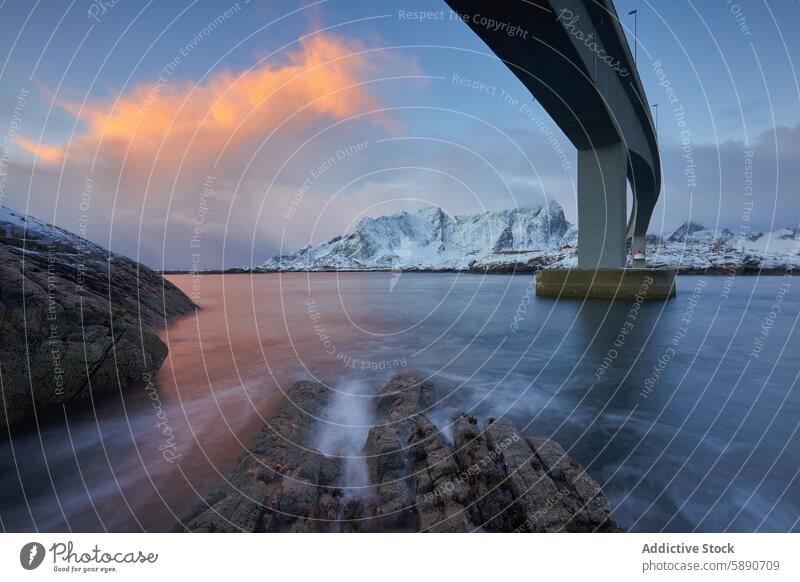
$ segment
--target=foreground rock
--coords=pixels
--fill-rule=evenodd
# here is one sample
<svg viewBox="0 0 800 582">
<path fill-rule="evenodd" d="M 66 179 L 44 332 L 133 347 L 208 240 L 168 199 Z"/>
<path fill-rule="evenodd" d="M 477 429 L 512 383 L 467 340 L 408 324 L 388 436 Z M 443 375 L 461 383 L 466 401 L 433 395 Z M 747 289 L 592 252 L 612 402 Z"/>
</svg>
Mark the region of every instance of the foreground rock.
<svg viewBox="0 0 800 582">
<path fill-rule="evenodd" d="M 0 403 L 0 434 L 5 434 L 8 425 L 32 420 L 34 411 L 41 414 L 59 405 L 88 398 L 89 393 L 117 392 L 120 386 L 142 381 L 162 365 L 168 349 L 155 332 L 170 317 L 191 312 L 195 307 L 189 298 L 154 271 L 123 256 L 112 253 L 69 232 L 0 207 L 0 362 L 4 399 Z"/>
<path fill-rule="evenodd" d="M 180 530 L 214 532 L 252 531 L 297 532 L 343 531 L 506 532 L 621 532 L 602 490 L 558 444 L 546 438 L 524 437 L 509 419 L 489 419 L 482 427 L 476 418 L 462 412 L 453 418 L 451 444 L 425 414 L 435 403 L 434 385 L 413 375 L 400 375 L 391 380 L 377 395 L 374 408 L 379 421 L 369 432 L 362 451 L 370 486 L 354 490 L 346 487 L 342 464 L 314 450 L 332 394 L 329 388 L 314 382 L 297 382 L 221 488 L 209 496 L 175 528 Z"/>
<path fill-rule="evenodd" d="M 341 474 L 340 465 L 308 447 L 317 437 L 320 424 L 317 420 L 324 412 L 331 400 L 331 391 L 322 384 L 304 381 L 296 383 L 288 391 L 276 414 L 267 421 L 267 425 L 250 446 L 248 453 L 241 458 L 226 484 L 195 509 L 185 521 L 185 528 L 194 531 L 223 532 L 250 531 L 311 531 L 323 528 L 330 514 L 335 518 L 344 512 L 340 491 L 331 486 Z"/>
</svg>

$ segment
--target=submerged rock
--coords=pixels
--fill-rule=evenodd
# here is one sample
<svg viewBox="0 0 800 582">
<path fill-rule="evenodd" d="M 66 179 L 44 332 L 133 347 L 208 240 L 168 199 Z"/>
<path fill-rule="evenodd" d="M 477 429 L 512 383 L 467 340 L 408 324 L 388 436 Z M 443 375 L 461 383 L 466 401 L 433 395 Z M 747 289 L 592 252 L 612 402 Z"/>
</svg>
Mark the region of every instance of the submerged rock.
<svg viewBox="0 0 800 582">
<path fill-rule="evenodd" d="M 296 382 L 221 490 L 211 495 L 178 527 L 191 531 L 282 531 L 287 532 L 338 531 L 504 532 L 621 531 L 599 486 L 558 444 L 546 438 L 524 437 L 510 419 L 490 419 L 482 428 L 476 418 L 461 412 L 452 419 L 452 444 L 425 414 L 436 402 L 432 383 L 417 376 L 406 374 L 394 377 L 375 397 L 375 411 L 379 422 L 369 431 L 363 450 L 370 487 L 362 495 L 347 495 L 340 464 L 313 449 L 332 396 L 330 389 L 316 382 Z"/>
</svg>

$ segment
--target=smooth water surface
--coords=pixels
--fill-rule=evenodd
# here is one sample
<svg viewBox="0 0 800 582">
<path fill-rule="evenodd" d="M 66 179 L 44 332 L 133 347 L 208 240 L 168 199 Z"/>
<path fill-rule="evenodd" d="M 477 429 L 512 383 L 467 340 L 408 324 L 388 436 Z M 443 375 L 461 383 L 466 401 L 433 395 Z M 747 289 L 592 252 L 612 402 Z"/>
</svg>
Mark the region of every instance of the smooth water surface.
<svg viewBox="0 0 800 582">
<path fill-rule="evenodd" d="M 170 276 L 185 292 L 197 291 L 201 312 L 173 323 L 163 334 L 171 354 L 152 384 L 126 389 L 123 399 L 108 395 L 95 401 L 95 410 L 70 410 L 45 422 L 40 432 L 15 429 L 12 440 L 0 443 L 0 516 L 4 530 L 168 530 L 204 494 L 220 484 L 290 382 L 312 377 L 334 386 L 340 393 L 319 446 L 327 453 L 357 452 L 371 423 L 370 397 L 393 373 L 412 370 L 432 378 L 440 401 L 429 414 L 445 432 L 453 413 L 466 409 L 482 418 L 504 415 L 513 419 L 527 435 L 553 435 L 602 485 L 622 526 L 639 531 L 797 531 L 800 517 L 800 396 L 796 382 L 800 366 L 800 340 L 796 331 L 800 299 L 793 277 L 679 277 L 677 299 L 666 302 L 552 300 L 534 297 L 532 276 L 386 273 L 292 274 Z M 364 479 L 353 466 L 353 484 Z"/>
</svg>

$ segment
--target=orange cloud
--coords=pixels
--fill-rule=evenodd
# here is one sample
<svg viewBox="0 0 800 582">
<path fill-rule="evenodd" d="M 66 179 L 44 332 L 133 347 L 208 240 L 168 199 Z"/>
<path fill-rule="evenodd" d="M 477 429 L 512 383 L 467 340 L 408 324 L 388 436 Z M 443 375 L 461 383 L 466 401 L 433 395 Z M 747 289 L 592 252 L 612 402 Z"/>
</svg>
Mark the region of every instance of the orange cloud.
<svg viewBox="0 0 800 582">
<path fill-rule="evenodd" d="M 49 145 L 41 143 L 28 139 L 23 136 L 19 136 L 16 140 L 17 144 L 24 149 L 45 162 L 52 164 L 60 162 L 64 156 L 65 148 L 58 146 Z"/>
<path fill-rule="evenodd" d="M 357 113 L 381 107 L 378 100 L 362 82 L 382 70 L 387 56 L 359 54 L 360 45 L 331 36 L 316 35 L 306 39 L 279 64 L 266 63 L 243 73 L 224 71 L 214 73 L 202 84 L 175 81 L 167 71 L 155 82 L 136 86 L 117 100 L 91 104 L 80 111 L 74 103 L 62 103 L 63 108 L 82 119 L 84 130 L 70 143 L 69 158 L 85 160 L 96 155 L 105 162 L 125 163 L 125 171 L 148 174 L 155 165 L 157 173 L 176 172 L 179 164 L 193 168 L 212 164 L 223 147 L 233 149 L 266 135 L 293 114 L 300 123 L 323 119 L 339 120 Z M 44 145 L 20 139 L 21 146 L 48 163 L 60 163 L 66 152 L 66 146 Z M 381 124 L 387 121 L 377 116 L 373 120 Z M 121 165 L 114 170 L 123 172 Z"/>
</svg>

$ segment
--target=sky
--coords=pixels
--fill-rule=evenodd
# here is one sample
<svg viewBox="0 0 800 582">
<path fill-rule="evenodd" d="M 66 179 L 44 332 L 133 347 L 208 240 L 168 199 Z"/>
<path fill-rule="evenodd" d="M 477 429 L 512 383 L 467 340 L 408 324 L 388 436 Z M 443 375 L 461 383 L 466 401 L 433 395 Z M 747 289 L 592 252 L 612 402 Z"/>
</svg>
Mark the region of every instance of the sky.
<svg viewBox="0 0 800 582">
<path fill-rule="evenodd" d="M 256 264 L 271 256 L 351 231 L 360 219 L 434 204 L 455 215 L 558 201 L 571 221 L 576 221 L 576 150 L 522 85 L 465 24 L 452 16 L 445 2 L 259 1 L 6 0 L 0 4 L 0 134 L 0 204 L 61 226 L 155 268 L 217 268 Z M 794 57 L 800 57 L 800 4 L 796 0 L 666 1 L 616 0 L 615 5 L 633 47 L 634 21 L 627 11 L 637 9 L 637 66 L 650 103 L 657 104 L 664 185 L 649 231 L 663 235 L 689 219 L 712 228 L 772 230 L 800 225 L 800 83 Z M 746 205 L 748 186 L 753 185 L 752 209 Z M 664 81 L 675 91 L 671 104 Z"/>
</svg>

